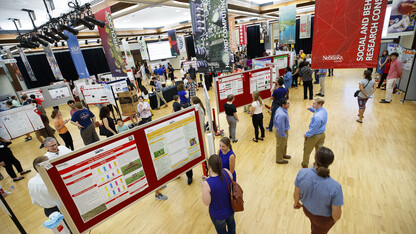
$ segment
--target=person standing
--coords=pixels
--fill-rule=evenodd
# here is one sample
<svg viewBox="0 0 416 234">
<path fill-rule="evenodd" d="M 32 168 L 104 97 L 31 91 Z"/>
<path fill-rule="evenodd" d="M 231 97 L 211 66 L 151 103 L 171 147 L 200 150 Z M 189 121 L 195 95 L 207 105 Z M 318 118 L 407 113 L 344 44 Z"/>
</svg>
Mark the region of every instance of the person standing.
<svg viewBox="0 0 416 234">
<path fill-rule="evenodd" d="M 106 132 L 106 136 L 107 138 L 117 134 L 117 133 L 114 120 L 110 116 L 110 111 L 108 107 L 105 106 L 100 109 L 100 111 L 99 116 L 103 126 L 104 126 L 107 131 Z"/>
<path fill-rule="evenodd" d="M 382 75 L 380 79 L 378 84 L 378 88 L 380 88 L 382 89 L 380 90 L 385 90 L 385 88 L 382 88 L 380 87 L 384 84 L 383 83 L 386 79 L 388 75 L 390 68 L 391 60 L 390 55 L 388 55 L 385 62 L 386 62 L 384 66 L 384 70 Z"/>
<path fill-rule="evenodd" d="M 88 145 L 98 141 L 100 140 L 95 130 L 95 126 L 96 118 L 94 114 L 90 111 L 86 109 L 84 109 L 81 103 L 76 103 L 75 106 L 77 110 L 72 116 L 71 120 L 71 124 L 75 125 L 76 126 L 80 129 L 80 133 L 82 140 L 83 138 L 84 145 Z"/>
<path fill-rule="evenodd" d="M 335 69 L 331 68 L 329 69 L 328 70 L 328 77 L 334 76 L 333 75 L 333 70 Z"/>
<path fill-rule="evenodd" d="M 22 106 L 20 102 L 19 101 L 16 96 L 12 96 L 12 105 L 16 107 L 18 107 Z"/>
<path fill-rule="evenodd" d="M 190 65 L 190 69 L 189 67 L 188 72 L 193 80 L 197 79 L 196 78 L 196 69 L 192 67 L 194 66 Z"/>
<path fill-rule="evenodd" d="M 287 67 L 286 67 L 284 76 L 283 76 L 285 88 L 287 89 L 287 93 L 286 96 L 289 100 L 289 89 L 291 88 L 292 84 L 292 70 L 289 66 Z"/>
<path fill-rule="evenodd" d="M 302 168 L 306 168 L 308 167 L 310 155 L 313 149 L 315 148 L 315 152 L 323 146 L 325 139 L 325 133 L 327 121 L 327 112 L 325 108 L 323 108 L 323 104 L 326 103 L 324 99 L 320 97 L 316 97 L 312 103 L 312 107 L 309 107 L 306 109 L 314 113 L 310 123 L 308 131 L 304 135 L 305 139 L 304 143 Z"/>
<path fill-rule="evenodd" d="M 30 99 L 35 100 L 36 100 L 38 105 L 42 105 L 42 103 L 41 99 L 37 98 L 36 97 L 33 93 L 31 96 L 30 94 Z"/>
<path fill-rule="evenodd" d="M 188 76 L 187 79 L 188 82 L 185 84 L 185 88 L 188 92 L 189 96 L 189 98 L 193 98 L 191 97 L 196 96 L 196 91 L 198 90 L 197 87 L 197 83 L 195 82 L 196 81 L 190 78 L 192 77 Z"/>
<path fill-rule="evenodd" d="M 281 77 L 277 81 L 277 86 L 278 88 L 274 90 L 271 98 L 272 102 L 271 109 L 271 118 L 268 127 L 265 129 L 271 132 L 273 131 L 273 124 L 275 113 L 279 106 L 278 103 L 280 100 L 281 99 L 285 97 L 287 93 L 287 89 L 283 87 L 284 81 Z"/>
<path fill-rule="evenodd" d="M 5 168 L 8 175 L 14 180 L 12 181 L 16 182 L 21 180 L 25 178 L 22 176 L 17 176 L 13 168 L 13 166 L 15 167 L 20 175 L 23 175 L 30 172 L 32 170 L 23 170 L 23 169 L 19 160 L 17 160 L 8 146 L 13 143 L 9 140 L 7 140 L 0 137 L 0 166 L 6 167 Z"/>
<path fill-rule="evenodd" d="M 292 157 L 288 155 L 287 154 L 287 147 L 288 135 L 288 131 L 290 128 L 289 122 L 289 118 L 287 110 L 290 106 L 289 100 L 286 98 L 281 98 L 278 103 L 279 107 L 276 112 L 274 117 L 274 121 L 275 131 L 274 131 L 276 139 L 276 163 L 281 164 L 287 164 L 288 162 L 289 161 L 283 159 L 289 159 Z"/>
<path fill-rule="evenodd" d="M 180 84 L 177 86 L 178 94 L 178 95 L 180 99 L 180 103 L 183 108 L 186 108 L 190 106 L 189 94 L 188 93 L 185 89 L 185 88 L 184 84 Z"/>
<path fill-rule="evenodd" d="M 387 78 L 386 91 L 385 99 L 381 99 L 380 103 L 390 103 L 392 100 L 393 89 L 394 89 L 395 82 L 402 78 L 402 63 L 398 58 L 399 54 L 395 52 L 394 52 L 389 56 L 391 57 L 391 61 L 390 68 Z"/>
<path fill-rule="evenodd" d="M 325 77 L 327 73 L 327 69 L 319 69 L 317 73 L 317 75 L 319 80 L 320 88 L 320 92 L 315 95 L 317 95 L 323 97 L 325 96 Z"/>
<path fill-rule="evenodd" d="M 234 216 L 234 212 L 231 206 L 230 197 L 229 193 L 228 186 L 233 178 L 232 174 L 227 169 L 223 169 L 222 161 L 219 156 L 214 154 L 209 157 L 208 162 L 208 166 L 210 177 L 203 176 L 201 179 L 202 185 L 202 200 L 205 205 L 209 206 L 209 211 L 210 217 L 213 223 L 217 233 L 224 234 L 222 233 L 235 234 L 236 232 L 236 228 Z"/>
<path fill-rule="evenodd" d="M 292 77 L 293 85 L 294 85 L 296 89 L 298 85 L 299 69 L 300 71 L 298 64 L 298 60 L 295 59 L 294 61 L 294 65 L 292 67 Z"/>
<path fill-rule="evenodd" d="M 367 70 L 365 70 L 363 76 L 364 77 L 360 82 L 359 87 L 360 91 L 357 97 L 357 99 L 359 107 L 359 115 L 358 113 L 359 118 L 355 121 L 362 123 L 363 115 L 365 111 L 366 107 L 365 106 L 367 101 L 376 90 L 376 84 L 374 80 L 373 80 L 371 76 L 371 72 Z"/>
<path fill-rule="evenodd" d="M 72 149 L 70 150 L 74 150 L 74 146 L 72 137 L 69 131 L 65 125 L 71 120 L 68 119 L 64 121 L 62 117 L 62 113 L 57 109 L 53 109 L 51 116 L 51 117 L 54 121 L 54 126 L 56 130 L 57 130 L 59 135 L 62 139 L 64 142 L 66 147 Z"/>
<path fill-rule="evenodd" d="M 238 121 L 239 123 L 239 119 L 237 113 L 236 107 L 233 103 L 233 102 L 235 99 L 233 94 L 229 94 L 227 97 L 228 102 L 224 103 L 224 108 L 226 115 L 227 122 L 229 126 L 229 135 L 232 140 L 233 143 L 235 143 L 239 140 L 236 137 L 236 126 Z"/>
<path fill-rule="evenodd" d="M 137 106 L 139 117 L 140 115 L 141 120 L 139 123 L 139 125 L 144 124 L 151 121 L 152 120 L 150 110 L 151 109 L 149 104 L 146 102 L 144 100 L 143 96 L 139 96 L 139 102 Z"/>
<path fill-rule="evenodd" d="M 382 53 L 382 55 L 379 60 L 377 66 L 376 72 L 378 79 L 381 79 L 381 77 L 384 73 L 385 66 L 387 62 L 388 52 L 389 51 L 385 50 Z"/>
<path fill-rule="evenodd" d="M 236 183 L 236 173 L 235 169 L 236 163 L 236 156 L 232 149 L 231 140 L 227 137 L 222 137 L 220 140 L 219 145 L 220 149 L 218 154 L 221 159 L 222 163 L 222 168 L 226 169 L 230 171 L 233 177 L 233 179 Z"/>
<path fill-rule="evenodd" d="M 304 90 L 304 99 L 308 99 L 307 92 L 309 89 L 309 99 L 312 100 L 313 98 L 313 80 L 312 76 L 313 72 L 310 67 L 310 65 L 308 61 L 305 61 L 303 66 L 300 71 L 299 77 L 301 77 L 303 82 Z"/>
<path fill-rule="evenodd" d="M 152 78 L 153 84 L 153 86 L 155 90 L 156 94 L 157 102 L 158 104 L 156 109 L 160 109 L 160 98 L 165 103 L 165 107 L 169 106 L 168 105 L 166 101 L 163 96 L 162 87 L 160 81 L 158 81 L 156 77 L 154 77 Z"/>
<path fill-rule="evenodd" d="M 75 106 L 75 101 L 73 100 L 69 100 L 67 103 L 70 108 L 70 112 L 71 118 L 72 116 L 77 110 Z"/>
<path fill-rule="evenodd" d="M 256 91 L 252 93 L 253 100 L 251 108 L 251 112 L 250 116 L 252 117 L 252 121 L 255 132 L 255 136 L 252 140 L 257 143 L 259 139 L 263 141 L 265 136 L 265 130 L 263 126 L 263 112 L 262 114 L 263 104 L 262 99 L 261 99 L 259 91 Z M 261 137 L 259 137 L 259 127 L 261 131 Z"/>
<path fill-rule="evenodd" d="M 170 63 L 168 63 L 168 75 L 171 80 L 172 84 L 172 85 L 176 85 L 175 84 L 174 69 Z"/>
<path fill-rule="evenodd" d="M 294 209 L 299 209 L 302 207 L 305 214 L 309 219 L 311 223 L 311 232 L 313 233 L 326 234 L 339 219 L 341 218 L 343 201 L 343 194 L 341 185 L 336 181 L 330 177 L 330 170 L 327 168 L 334 162 L 334 155 L 332 151 L 326 147 L 322 147 L 315 153 L 315 162 L 313 168 L 302 169 L 299 171 L 295 180 L 294 199 Z"/>
<path fill-rule="evenodd" d="M 58 143 L 56 139 L 52 137 L 46 137 L 44 141 L 45 149 L 46 147 L 47 151 L 44 156 L 46 156 L 50 159 L 51 159 L 67 154 L 72 152 L 73 151 L 64 146 L 60 145 L 58 145 Z"/>
</svg>

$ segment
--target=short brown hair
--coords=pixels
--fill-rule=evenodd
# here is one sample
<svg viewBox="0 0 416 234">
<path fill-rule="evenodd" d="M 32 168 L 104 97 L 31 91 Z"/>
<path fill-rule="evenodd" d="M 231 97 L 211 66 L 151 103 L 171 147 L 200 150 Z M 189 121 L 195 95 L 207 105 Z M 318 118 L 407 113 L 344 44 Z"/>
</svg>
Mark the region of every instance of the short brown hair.
<svg viewBox="0 0 416 234">
<path fill-rule="evenodd" d="M 234 99 L 234 95 L 233 94 L 229 94 L 227 97 L 228 102 L 229 101 L 232 101 Z"/>
<path fill-rule="evenodd" d="M 76 102 L 78 103 L 75 103 L 75 106 L 76 108 L 81 110 L 82 108 L 83 110 L 83 106 L 80 102 Z"/>
<path fill-rule="evenodd" d="M 314 99 L 318 104 L 323 105 L 325 103 L 325 99 L 321 97 L 315 97 Z"/>
<path fill-rule="evenodd" d="M 185 91 L 185 88 L 183 83 L 182 83 L 178 85 L 177 88 L 178 91 Z"/>
</svg>

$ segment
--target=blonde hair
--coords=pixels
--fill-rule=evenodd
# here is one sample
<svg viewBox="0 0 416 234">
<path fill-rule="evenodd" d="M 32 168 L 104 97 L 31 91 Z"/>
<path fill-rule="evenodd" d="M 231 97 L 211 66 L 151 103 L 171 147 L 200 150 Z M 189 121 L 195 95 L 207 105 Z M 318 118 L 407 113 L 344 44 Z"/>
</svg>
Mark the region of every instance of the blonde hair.
<svg viewBox="0 0 416 234">
<path fill-rule="evenodd" d="M 255 93 L 254 91 L 252 95 L 253 99 L 253 102 L 259 101 L 260 105 L 263 105 L 262 101 L 262 97 L 261 99 L 259 91 L 255 91 Z"/>
<path fill-rule="evenodd" d="M 325 102 L 325 99 L 321 97 L 315 97 L 314 100 L 319 104 L 322 106 Z"/>
</svg>

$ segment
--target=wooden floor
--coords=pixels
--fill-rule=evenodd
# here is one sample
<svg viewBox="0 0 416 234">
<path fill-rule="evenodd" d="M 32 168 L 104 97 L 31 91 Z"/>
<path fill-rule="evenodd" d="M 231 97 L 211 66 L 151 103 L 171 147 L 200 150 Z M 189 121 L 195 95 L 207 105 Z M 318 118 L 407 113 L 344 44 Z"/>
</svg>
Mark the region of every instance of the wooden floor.
<svg viewBox="0 0 416 234">
<path fill-rule="evenodd" d="M 357 102 L 353 95 L 362 76 L 363 70 L 334 70 L 335 76 L 326 78 L 326 102 L 324 106 L 328 112 L 328 120 L 325 145 L 335 152 L 335 162 L 330 168 L 332 177 L 341 183 L 344 195 L 343 216 L 330 233 L 416 233 L 416 123 L 416 102 L 399 103 L 404 94 L 394 94 L 392 104 L 380 104 L 379 100 L 384 97 L 384 91 L 377 90 L 374 98 L 368 101 L 363 125 L 356 122 L 358 110 Z M 290 103 L 289 115 L 291 128 L 289 132 L 288 153 L 293 157 L 287 165 L 279 165 L 275 163 L 275 138 L 272 133 L 266 132 L 265 142 L 254 143 L 251 139 L 255 136 L 250 117 L 238 108 L 240 121 L 237 125 L 237 137 L 240 141 L 232 146 L 237 157 L 236 171 L 238 175 L 238 180 L 244 191 L 245 211 L 235 214 L 237 233 L 310 233 L 310 223 L 301 210 L 292 209 L 294 183 L 302 158 L 304 134 L 307 130 L 312 114 L 305 108 L 311 104 L 311 100 L 303 100 L 303 87 L 290 89 Z M 156 201 L 152 194 L 116 215 L 92 230 L 92 234 L 105 233 L 215 233 L 207 208 L 201 201 L 201 166 L 194 169 L 194 183 L 188 187 L 185 174 L 170 183 L 163 193 L 170 198 L 165 201 Z M 50 233 L 41 226 L 45 219 L 43 209 L 31 204 L 26 182 L 36 173 L 29 173 L 25 180 L 15 183 L 9 178 L 4 169 L 0 169 L 5 178 L 0 183 L 7 190 L 14 184 L 15 190 L 6 199 L 28 233 Z M 39 149 L 40 144 L 36 140 L 26 143 L 21 138 L 13 141 L 11 148 L 15 155 L 25 168 L 31 168 L 33 158 L 44 154 L 45 149 Z M 0 233 L 19 233 L 12 221 L 5 213 L 0 211 Z M 83 146 L 78 130 L 70 124 L 69 128 L 75 140 L 75 147 L 79 148 Z M 168 107 L 154 112 L 156 119 L 171 112 L 171 102 Z M 228 134 L 228 129 L 224 114 L 220 114 L 220 126 Z M 64 117 L 69 118 L 69 112 L 67 106 L 61 106 Z M 210 89 L 211 106 L 215 107 L 214 92 Z M 271 116 L 264 109 L 265 127 Z M 203 99 L 203 93 L 200 89 L 197 95 Z M 319 86 L 314 84 L 314 92 L 318 92 Z M 98 108 L 92 107 L 93 112 L 98 114 Z M 51 113 L 52 109 L 47 107 L 47 113 Z M 219 137 L 216 141 L 217 151 Z"/>
</svg>

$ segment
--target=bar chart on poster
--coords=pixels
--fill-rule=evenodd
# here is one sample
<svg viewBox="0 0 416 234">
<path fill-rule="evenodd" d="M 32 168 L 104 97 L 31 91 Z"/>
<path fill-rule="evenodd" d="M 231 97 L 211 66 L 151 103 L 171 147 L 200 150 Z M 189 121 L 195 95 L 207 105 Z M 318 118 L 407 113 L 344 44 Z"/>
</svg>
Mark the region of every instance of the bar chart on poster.
<svg viewBox="0 0 416 234">
<path fill-rule="evenodd" d="M 254 72 L 251 74 L 250 85 L 250 93 L 257 91 L 269 90 L 271 87 L 271 83 L 270 79 L 271 77 L 270 70 L 266 70 L 264 71 Z"/>
<path fill-rule="evenodd" d="M 197 128 L 195 115 L 192 113 L 187 114 L 173 119 L 168 122 L 164 122 L 147 129 L 145 131 L 153 163 L 158 180 L 159 179 L 187 163 L 188 162 L 201 156 L 197 133 Z"/>
<path fill-rule="evenodd" d="M 57 165 L 56 167 L 70 194 L 79 212 L 83 221 L 85 222 L 134 195 L 139 192 L 148 187 L 147 181 L 137 147 L 134 140 L 134 136 L 131 135 L 76 158 Z"/>
</svg>

